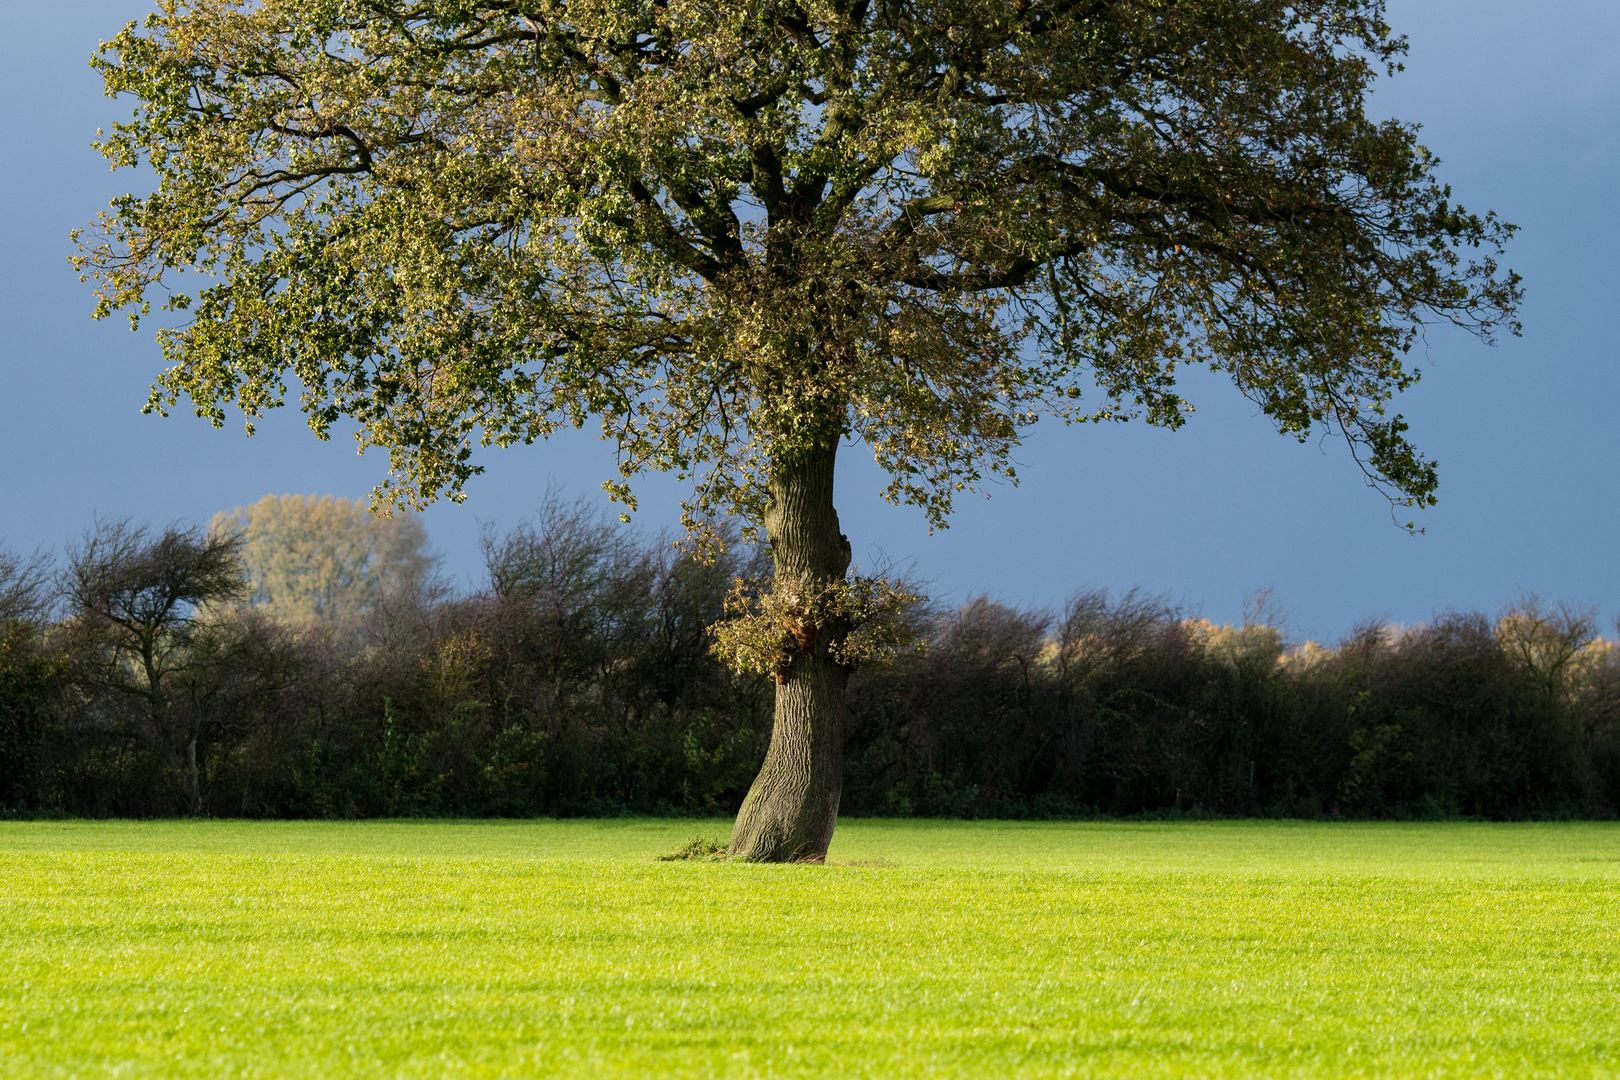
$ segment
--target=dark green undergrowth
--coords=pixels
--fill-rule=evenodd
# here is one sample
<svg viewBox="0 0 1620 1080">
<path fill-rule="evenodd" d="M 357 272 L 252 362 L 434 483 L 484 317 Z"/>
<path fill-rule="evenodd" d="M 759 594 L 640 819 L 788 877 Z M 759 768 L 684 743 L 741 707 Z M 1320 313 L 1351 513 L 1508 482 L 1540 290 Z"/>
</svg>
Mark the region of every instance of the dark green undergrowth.
<svg viewBox="0 0 1620 1080">
<path fill-rule="evenodd" d="M 573 510 L 489 542 L 489 588 L 461 597 L 425 589 L 385 595 L 360 627 L 291 629 L 247 610 L 194 625 L 185 643 L 169 642 L 173 667 L 159 696 L 139 680 L 95 620 L 80 612 L 12 619 L 0 634 L 0 815 L 158 818 L 193 813 L 184 747 L 196 736 L 199 801 L 205 816 L 259 818 L 732 816 L 769 743 L 774 685 L 725 670 L 708 651 L 730 582 L 762 566 L 740 546 L 708 566 Z M 1598 637 L 1589 614 L 1525 600 L 1494 617 L 1449 612 L 1416 629 L 1363 625 L 1330 647 L 1291 646 L 1261 618 L 1240 627 L 1213 627 L 1150 597 L 1080 593 L 1060 612 L 1019 610 L 980 597 L 955 610 L 918 608 L 912 614 L 929 647 L 892 668 L 856 673 L 850 684 L 842 813 L 852 816 L 1038 820 L 1219 818 L 1560 820 L 1613 818 L 1620 799 L 1620 649 Z"/>
</svg>

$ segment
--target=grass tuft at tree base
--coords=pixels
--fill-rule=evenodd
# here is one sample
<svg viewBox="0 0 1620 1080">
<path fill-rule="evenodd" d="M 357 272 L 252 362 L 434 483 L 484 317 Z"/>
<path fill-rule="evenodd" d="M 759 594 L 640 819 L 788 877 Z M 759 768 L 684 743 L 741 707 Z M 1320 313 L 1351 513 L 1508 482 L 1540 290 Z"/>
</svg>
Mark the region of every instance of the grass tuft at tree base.
<svg viewBox="0 0 1620 1080">
<path fill-rule="evenodd" d="M 727 841 L 715 838 L 694 837 L 674 851 L 656 856 L 654 860 L 664 862 L 685 860 L 708 861 L 719 861 L 729 858 Z"/>
</svg>

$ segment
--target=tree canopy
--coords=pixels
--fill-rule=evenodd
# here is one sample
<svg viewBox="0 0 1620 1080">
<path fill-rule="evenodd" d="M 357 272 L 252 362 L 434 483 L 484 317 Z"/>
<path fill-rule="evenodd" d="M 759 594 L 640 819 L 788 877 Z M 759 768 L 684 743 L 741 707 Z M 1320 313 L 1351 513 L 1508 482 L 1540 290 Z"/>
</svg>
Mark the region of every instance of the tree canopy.
<svg viewBox="0 0 1620 1080">
<path fill-rule="evenodd" d="M 1412 125 L 1369 118 L 1364 96 L 1405 50 L 1374 0 L 161 0 L 159 11 L 106 43 L 96 61 L 110 94 L 132 94 L 139 106 L 100 146 L 117 165 L 150 165 L 156 190 L 118 200 L 83 243 L 80 265 L 97 279 L 101 313 L 146 311 L 153 289 L 190 319 L 160 333 L 168 363 L 150 405 L 163 410 L 184 396 L 217 424 L 233 404 L 254 419 L 295 389 L 317 433 L 351 416 L 361 441 L 392 453 L 391 496 L 407 504 L 463 492 L 478 444 L 525 442 L 597 418 L 620 452 L 619 497 L 636 471 L 665 468 L 696 477 L 695 516 L 726 509 L 759 520 L 772 461 L 830 433 L 862 439 L 893 477 L 887 496 L 915 502 L 942 525 L 955 494 L 1011 467 L 1019 429 L 1039 416 L 1181 425 L 1187 411 L 1175 378 L 1191 362 L 1225 371 L 1285 434 L 1342 433 L 1373 480 L 1405 504 L 1432 503 L 1437 475 L 1386 404 L 1419 375 L 1403 358 L 1426 323 L 1445 320 L 1485 335 L 1512 323 L 1519 286 L 1494 260 L 1512 227 L 1456 205 Z"/>
</svg>

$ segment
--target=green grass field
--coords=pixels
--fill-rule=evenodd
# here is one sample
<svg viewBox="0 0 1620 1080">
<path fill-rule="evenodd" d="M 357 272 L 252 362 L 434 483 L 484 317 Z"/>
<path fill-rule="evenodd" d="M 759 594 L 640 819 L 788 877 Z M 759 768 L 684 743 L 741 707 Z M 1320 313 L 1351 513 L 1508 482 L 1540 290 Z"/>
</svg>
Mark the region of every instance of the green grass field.
<svg viewBox="0 0 1620 1080">
<path fill-rule="evenodd" d="M 0 823 L 0 1077 L 837 1076 L 841 1077 L 1616 1076 L 1620 1067 L 1620 827 L 1605 825 L 1203 823 L 1116 824 L 845 821 L 826 867 L 649 862 L 695 834 L 723 834 L 726 823 L 632 820 L 607 822 L 169 823 Z"/>
</svg>

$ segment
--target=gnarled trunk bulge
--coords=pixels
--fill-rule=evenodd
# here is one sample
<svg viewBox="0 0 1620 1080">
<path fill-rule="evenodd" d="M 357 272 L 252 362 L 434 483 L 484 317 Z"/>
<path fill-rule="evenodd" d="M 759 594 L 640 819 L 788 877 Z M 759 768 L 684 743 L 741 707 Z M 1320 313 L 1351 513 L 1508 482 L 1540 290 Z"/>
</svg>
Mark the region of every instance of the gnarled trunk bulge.
<svg viewBox="0 0 1620 1080">
<path fill-rule="evenodd" d="M 765 861 L 823 861 L 834 831 L 841 792 L 847 669 L 829 653 L 844 628 L 800 624 L 790 629 L 796 643 L 790 659 L 778 673 L 773 732 L 764 763 L 739 811 L 729 848 L 730 854 Z M 850 543 L 840 530 L 832 499 L 837 438 L 774 464 L 771 480 L 771 501 L 764 519 L 772 547 L 777 582 L 798 581 L 813 590 L 826 583 L 843 580 L 851 561 Z"/>
</svg>

